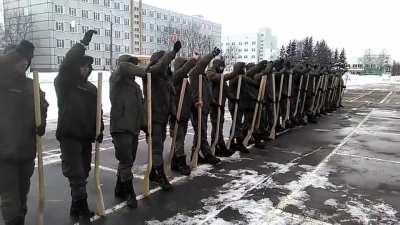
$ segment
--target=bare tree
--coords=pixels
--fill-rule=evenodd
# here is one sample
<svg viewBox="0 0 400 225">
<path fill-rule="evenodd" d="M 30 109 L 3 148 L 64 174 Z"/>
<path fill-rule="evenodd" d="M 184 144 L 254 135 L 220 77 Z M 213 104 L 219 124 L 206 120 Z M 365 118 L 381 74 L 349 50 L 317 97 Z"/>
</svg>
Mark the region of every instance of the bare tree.
<svg viewBox="0 0 400 225">
<path fill-rule="evenodd" d="M 28 14 L 27 16 L 23 11 L 16 11 L 5 16 L 5 23 L 4 25 L 5 29 L 4 36 L 6 44 L 13 45 L 18 44 L 21 40 L 25 40 L 28 39 L 30 33 L 32 28 L 32 16 Z"/>
</svg>

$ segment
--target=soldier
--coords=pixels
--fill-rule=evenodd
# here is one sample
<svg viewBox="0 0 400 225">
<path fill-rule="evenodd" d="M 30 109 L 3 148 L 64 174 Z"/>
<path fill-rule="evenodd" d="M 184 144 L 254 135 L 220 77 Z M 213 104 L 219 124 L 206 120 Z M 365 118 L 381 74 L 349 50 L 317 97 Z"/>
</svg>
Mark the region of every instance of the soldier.
<svg viewBox="0 0 400 225">
<path fill-rule="evenodd" d="M 72 201 L 70 211 L 70 215 L 73 220 L 87 220 L 95 214 L 88 208 L 86 187 L 87 181 L 91 167 L 92 151 L 92 143 L 96 140 L 101 143 L 103 138 L 102 132 L 104 125 L 102 124 L 101 134 L 96 138 L 97 88 L 87 80 L 92 70 L 93 57 L 85 55 L 85 51 L 91 40 L 93 35 L 98 32 L 89 29 L 85 34 L 83 39 L 72 47 L 67 53 L 65 58 L 59 69 L 59 73 L 55 79 L 54 83 L 58 102 L 58 121 L 56 133 L 57 139 L 60 143 L 63 175 L 67 178 L 70 184 Z"/>
<path fill-rule="evenodd" d="M 171 83 L 171 76 L 172 74 L 169 66 L 172 61 L 181 48 L 181 42 L 178 40 L 174 45 L 173 50 L 169 52 L 161 51 L 155 52 L 151 57 L 148 65 L 146 71 L 151 73 L 152 91 L 151 89 L 152 109 L 152 134 L 153 160 L 153 167 L 150 174 L 150 180 L 159 184 L 164 191 L 170 190 L 172 187 L 165 174 L 163 166 L 163 156 L 164 142 L 166 138 L 166 134 L 167 124 L 169 120 L 169 116 L 174 114 L 172 104 L 171 97 L 173 97 Z"/>
<path fill-rule="evenodd" d="M 201 128 L 201 145 L 200 149 L 203 156 L 203 160 L 207 163 L 214 165 L 220 164 L 222 162 L 217 157 L 213 156 L 207 138 L 207 120 L 210 110 L 212 98 L 212 94 L 210 88 L 210 82 L 205 75 L 205 70 L 210 61 L 221 53 L 221 50 L 215 47 L 212 53 L 202 57 L 191 71 L 189 75 L 191 86 L 192 99 L 194 100 L 194 104 L 192 108 L 192 124 L 195 131 L 195 135 L 193 141 L 193 146 L 192 150 L 194 151 L 197 144 L 198 128 L 198 121 L 197 108 L 202 107 Z M 202 91 L 203 89 L 202 97 L 202 101 L 200 101 L 199 96 L 199 76 L 203 76 Z"/>
<path fill-rule="evenodd" d="M 34 171 L 36 151 L 36 135 L 43 136 L 45 132 L 47 109 L 48 105 L 44 97 L 44 93 L 41 91 L 41 116 L 42 122 L 40 127 L 35 127 L 33 86 L 33 81 L 25 76 L 25 71 L 29 68 L 33 56 L 34 48 L 33 44 L 27 41 L 21 41 L 19 45 L 8 48 L 5 55 L 0 56 L 0 101 L 2 105 L 0 108 L 0 146 L 2 146 L 0 153 L 0 194 L 2 215 L 6 225 L 21 225 L 25 224 L 25 217 L 27 213 L 27 197 L 30 187 L 30 179 Z"/>
<path fill-rule="evenodd" d="M 115 190 L 115 197 L 126 200 L 129 207 L 133 208 L 137 207 L 136 195 L 133 186 L 133 179 L 132 168 L 135 160 L 138 144 L 138 138 L 141 129 L 146 132 L 144 104 L 143 95 L 139 85 L 135 81 L 135 76 L 143 78 L 146 76 L 145 70 L 137 66 L 138 62 L 138 58 L 127 55 L 123 55 L 119 57 L 117 69 L 112 74 L 110 78 L 110 99 L 111 103 L 110 124 L 110 130 L 115 148 L 115 154 L 116 158 L 119 162 L 118 168 L 117 179 Z"/>
<path fill-rule="evenodd" d="M 319 73 L 320 70 L 318 65 L 312 65 L 309 74 L 310 76 L 309 81 L 309 85 L 307 93 L 306 102 L 305 106 L 307 110 L 307 121 L 313 123 L 317 123 L 317 121 L 316 117 L 313 112 L 314 106 L 316 105 L 318 89 Z"/>
<path fill-rule="evenodd" d="M 211 83 L 212 93 L 213 96 L 210 113 L 211 121 L 212 125 L 211 142 L 214 143 L 216 133 L 217 121 L 218 110 L 221 110 L 221 115 L 219 123 L 220 123 L 218 135 L 218 141 L 215 152 L 216 156 L 224 157 L 228 157 L 234 154 L 234 151 L 227 149 L 224 139 L 223 134 L 224 115 L 225 111 L 226 98 L 231 99 L 235 99 L 234 93 L 236 92 L 231 92 L 228 88 L 227 81 L 228 81 L 238 76 L 240 71 L 242 71 L 245 65 L 242 63 L 236 63 L 234 66 L 233 72 L 228 74 L 223 75 L 223 80 L 224 80 L 222 92 L 222 102 L 219 106 L 220 83 L 222 74 L 225 68 L 225 62 L 221 59 L 214 59 L 211 67 L 207 70 L 206 74 L 208 79 Z"/>
<path fill-rule="evenodd" d="M 175 99 L 173 99 L 174 102 L 173 107 L 177 108 L 179 104 L 179 98 L 183 97 L 183 101 L 180 118 L 176 121 L 178 124 L 178 130 L 176 139 L 175 148 L 175 153 L 172 162 L 172 169 L 177 172 L 183 175 L 190 175 L 191 171 L 189 167 L 186 162 L 186 157 L 184 147 L 185 139 L 186 133 L 187 135 L 188 124 L 191 114 L 192 101 L 190 93 L 190 84 L 187 84 L 184 96 L 179 96 L 182 88 L 183 80 L 188 77 L 188 73 L 196 64 L 196 59 L 194 58 L 187 60 L 181 57 L 177 57 L 174 61 L 174 69 L 173 76 L 174 86 L 177 94 Z"/>
</svg>

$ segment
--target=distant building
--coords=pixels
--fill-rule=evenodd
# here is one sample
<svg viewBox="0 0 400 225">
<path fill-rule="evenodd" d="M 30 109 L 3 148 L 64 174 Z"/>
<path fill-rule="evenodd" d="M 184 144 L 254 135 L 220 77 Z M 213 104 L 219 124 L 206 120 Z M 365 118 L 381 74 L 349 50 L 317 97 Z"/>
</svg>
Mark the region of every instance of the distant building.
<svg viewBox="0 0 400 225">
<path fill-rule="evenodd" d="M 256 33 L 247 34 L 227 35 L 222 37 L 222 47 L 227 64 L 233 64 L 240 61 L 247 63 L 256 63 L 262 60 L 272 60 L 277 58 L 278 54 L 277 42 L 277 38 L 274 36 L 269 28 L 262 28 Z"/>
<path fill-rule="evenodd" d="M 351 73 L 363 75 L 381 75 L 385 73 L 390 73 L 392 68 L 393 63 L 390 55 L 383 51 L 379 54 L 373 54 L 371 50 L 367 50 L 364 55 L 363 57 L 356 58 L 349 61 L 348 69 Z"/>
<path fill-rule="evenodd" d="M 39 71 L 57 71 L 67 51 L 77 42 L 82 39 L 84 33 L 91 28 L 98 31 L 89 46 L 87 54 L 93 56 L 95 69 L 107 69 L 116 64 L 116 59 L 122 54 L 128 53 L 138 55 L 149 55 L 158 50 L 172 49 L 172 41 L 194 33 L 203 35 L 197 40 L 205 40 L 212 45 L 219 45 L 221 38 L 221 25 L 204 19 L 200 16 L 190 16 L 144 4 L 142 10 L 142 40 L 140 40 L 140 27 L 139 5 L 137 1 L 129 0 L 4 0 L 4 11 L 6 23 L 21 15 L 31 20 L 32 25 L 27 39 L 32 40 L 36 47 L 35 54 L 31 67 Z M 188 41 L 184 41 L 183 53 L 190 54 L 187 45 Z M 142 43 L 142 49 L 139 48 Z"/>
</svg>

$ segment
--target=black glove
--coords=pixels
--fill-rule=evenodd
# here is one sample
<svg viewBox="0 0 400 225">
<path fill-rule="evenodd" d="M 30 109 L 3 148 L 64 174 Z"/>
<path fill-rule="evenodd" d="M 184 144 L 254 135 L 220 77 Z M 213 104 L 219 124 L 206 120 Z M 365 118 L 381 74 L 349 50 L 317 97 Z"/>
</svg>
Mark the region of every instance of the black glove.
<svg viewBox="0 0 400 225">
<path fill-rule="evenodd" d="M 98 135 L 96 139 L 96 140 L 98 143 L 102 143 L 103 139 L 103 134 L 102 133 Z"/>
<path fill-rule="evenodd" d="M 181 41 L 179 40 L 176 42 L 175 42 L 173 50 L 175 53 L 178 53 L 182 47 Z"/>
<path fill-rule="evenodd" d="M 43 136 L 44 135 L 46 130 L 46 126 L 45 125 L 41 125 L 41 126 L 36 127 L 36 134 L 39 136 Z"/>
<path fill-rule="evenodd" d="M 95 30 L 89 30 L 85 33 L 84 37 L 80 42 L 86 46 L 88 46 L 92 39 L 93 35 L 93 34 L 97 34 L 97 31 Z"/>
<path fill-rule="evenodd" d="M 218 56 L 221 52 L 221 50 L 217 47 L 215 47 L 212 52 L 212 54 L 214 57 Z"/>
</svg>

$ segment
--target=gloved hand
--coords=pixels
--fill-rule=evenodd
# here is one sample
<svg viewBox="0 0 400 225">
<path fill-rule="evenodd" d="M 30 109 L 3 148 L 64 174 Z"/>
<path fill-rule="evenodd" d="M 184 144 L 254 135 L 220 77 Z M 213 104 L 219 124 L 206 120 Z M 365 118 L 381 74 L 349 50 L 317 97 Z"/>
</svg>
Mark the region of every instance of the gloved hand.
<svg viewBox="0 0 400 225">
<path fill-rule="evenodd" d="M 96 139 L 96 140 L 98 143 L 102 143 L 103 139 L 103 134 L 102 133 L 98 135 Z"/>
<path fill-rule="evenodd" d="M 212 54 L 214 57 L 218 56 L 221 52 L 221 50 L 217 47 L 215 47 L 212 52 Z"/>
<path fill-rule="evenodd" d="M 39 136 L 43 136 L 44 135 L 46 130 L 46 126 L 45 125 L 41 125 L 41 126 L 36 127 L 36 134 Z"/>
<path fill-rule="evenodd" d="M 97 31 L 95 30 L 88 30 L 85 34 L 83 39 L 80 42 L 86 46 L 88 46 L 91 41 L 94 34 L 97 34 Z"/>
<path fill-rule="evenodd" d="M 179 40 L 175 42 L 173 50 L 175 53 L 178 53 L 182 47 L 182 44 L 180 40 Z"/>
</svg>

